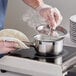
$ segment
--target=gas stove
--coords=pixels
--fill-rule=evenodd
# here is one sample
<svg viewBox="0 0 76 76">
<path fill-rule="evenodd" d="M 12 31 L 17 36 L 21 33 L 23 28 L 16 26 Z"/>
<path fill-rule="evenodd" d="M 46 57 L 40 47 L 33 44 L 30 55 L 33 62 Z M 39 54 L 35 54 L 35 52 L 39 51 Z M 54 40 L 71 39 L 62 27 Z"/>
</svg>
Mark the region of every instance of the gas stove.
<svg viewBox="0 0 76 76">
<path fill-rule="evenodd" d="M 50 54 L 48 55 L 46 55 L 44 56 L 37 53 L 35 48 L 34 47 L 30 47 L 30 49 L 18 49 L 17 51 L 10 53 L 4 57 L 0 59 L 0 68 L 3 69 L 11 71 L 20 73 L 33 75 L 37 76 L 44 76 L 42 75 L 47 76 L 62 76 L 61 74 L 65 72 L 69 69 L 73 67 L 76 63 L 76 47 L 66 46 L 63 47 L 63 52 L 59 55 L 55 56 Z M 55 69 L 56 71 L 54 74 Z M 39 73 L 40 73 L 42 74 L 39 75 Z M 52 71 L 51 69 L 52 67 Z M 37 74 L 38 72 L 38 75 Z"/>
</svg>

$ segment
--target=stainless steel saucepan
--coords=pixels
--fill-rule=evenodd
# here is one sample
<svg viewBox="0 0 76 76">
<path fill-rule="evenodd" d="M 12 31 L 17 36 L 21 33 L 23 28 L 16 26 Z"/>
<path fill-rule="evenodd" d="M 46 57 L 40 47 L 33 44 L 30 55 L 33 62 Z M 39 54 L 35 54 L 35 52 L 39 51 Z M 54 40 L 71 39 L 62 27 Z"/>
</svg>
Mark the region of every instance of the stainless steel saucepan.
<svg viewBox="0 0 76 76">
<path fill-rule="evenodd" d="M 52 37 L 51 35 L 47 35 L 47 33 L 49 33 L 49 28 L 46 28 L 46 26 L 39 26 L 39 27 L 37 27 L 37 30 L 38 28 L 42 27 L 43 29 L 39 30 L 40 33 L 38 35 L 34 36 L 34 40 L 35 40 L 35 46 L 38 48 L 38 52 L 45 55 L 48 53 L 48 54 L 59 55 L 60 53 L 62 53 L 62 49 L 63 49 L 63 40 L 64 40 L 65 35 L 67 34 L 67 31 L 63 27 L 59 26 L 55 30 L 58 33 L 58 36 L 57 37 Z M 46 32 L 48 32 L 46 33 Z M 46 34 L 45 34 L 46 33 Z"/>
<path fill-rule="evenodd" d="M 38 30 L 40 31 L 38 32 L 42 32 L 34 36 L 34 41 L 35 42 L 31 43 L 37 50 L 37 52 L 43 55 L 49 54 L 58 55 L 61 53 L 62 53 L 63 46 L 63 42 L 64 38 L 67 33 L 67 32 L 63 27 L 59 26 L 56 28 L 57 33 L 58 31 L 59 36 L 57 37 L 51 37 L 50 35 L 44 34 L 43 33 L 47 30 L 40 30 L 42 31 Z M 37 29 L 41 27 L 42 27 L 42 26 L 38 26 L 40 27 L 37 27 Z M 44 26 L 43 25 L 43 29 L 46 27 Z"/>
</svg>

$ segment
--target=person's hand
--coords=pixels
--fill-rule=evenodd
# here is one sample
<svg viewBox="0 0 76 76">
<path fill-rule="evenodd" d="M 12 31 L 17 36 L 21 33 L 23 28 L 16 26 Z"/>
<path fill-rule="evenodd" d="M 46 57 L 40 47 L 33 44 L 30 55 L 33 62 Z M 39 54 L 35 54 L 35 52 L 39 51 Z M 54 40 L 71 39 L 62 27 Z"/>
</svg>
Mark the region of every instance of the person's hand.
<svg viewBox="0 0 76 76">
<path fill-rule="evenodd" d="M 62 20 L 62 16 L 57 8 L 52 8 L 51 6 L 44 4 L 43 4 L 36 9 L 39 13 L 45 20 L 48 24 L 50 28 L 54 29 L 60 24 Z"/>
<path fill-rule="evenodd" d="M 3 54 L 14 51 L 16 50 L 16 46 L 17 46 L 19 45 L 15 42 L 9 41 L 0 41 L 0 54 Z"/>
</svg>

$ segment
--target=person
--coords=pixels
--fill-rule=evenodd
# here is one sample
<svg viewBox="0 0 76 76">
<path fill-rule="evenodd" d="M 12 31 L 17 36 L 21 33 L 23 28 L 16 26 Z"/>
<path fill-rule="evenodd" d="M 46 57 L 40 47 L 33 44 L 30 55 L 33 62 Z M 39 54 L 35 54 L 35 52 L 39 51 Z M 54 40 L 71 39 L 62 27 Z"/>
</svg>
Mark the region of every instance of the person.
<svg viewBox="0 0 76 76">
<path fill-rule="evenodd" d="M 24 3 L 28 5 L 34 9 L 38 12 L 39 12 L 39 13 L 45 20 L 49 25 L 51 28 L 54 28 L 61 23 L 62 19 L 62 17 L 58 9 L 56 8 L 54 8 L 46 4 L 45 4 L 43 0 L 22 0 Z M 5 54 L 11 51 L 17 50 L 15 48 L 16 45 L 18 45 L 18 43 L 5 41 L 0 41 L 0 55 L 1 57 Z M 0 0 L 0 30 L 4 29 L 5 23 L 6 13 L 8 0 Z"/>
</svg>

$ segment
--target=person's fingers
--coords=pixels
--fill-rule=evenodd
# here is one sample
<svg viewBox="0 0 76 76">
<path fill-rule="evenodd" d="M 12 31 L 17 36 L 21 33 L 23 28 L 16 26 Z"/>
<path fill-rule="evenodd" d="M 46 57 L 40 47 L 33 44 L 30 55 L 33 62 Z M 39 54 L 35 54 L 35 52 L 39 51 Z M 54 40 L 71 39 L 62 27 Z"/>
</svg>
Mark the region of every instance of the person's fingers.
<svg viewBox="0 0 76 76">
<path fill-rule="evenodd" d="M 53 15 L 51 14 L 52 12 L 50 8 L 44 8 L 46 9 L 42 9 L 40 12 L 40 15 L 44 18 L 46 22 L 49 26 L 51 29 L 55 24 L 54 25 L 55 21 L 54 23 L 55 20 L 53 19 Z"/>
<path fill-rule="evenodd" d="M 62 20 L 62 15 L 61 14 L 57 8 L 54 8 L 54 14 L 55 20 L 58 26 L 61 22 Z"/>
<path fill-rule="evenodd" d="M 49 18 L 47 16 L 48 12 L 48 8 L 44 8 L 46 9 L 39 10 L 41 11 L 39 12 L 42 17 L 43 17 L 45 21 Z"/>
<path fill-rule="evenodd" d="M 59 17 L 57 13 L 55 12 L 54 11 L 54 16 L 56 23 L 58 23 Z"/>
<path fill-rule="evenodd" d="M 16 48 L 15 48 L 17 45 L 17 43 L 13 42 L 1 41 L 0 42 L 0 54 L 5 53 L 11 52 L 16 50 Z"/>
<path fill-rule="evenodd" d="M 49 9 L 52 11 L 49 11 L 48 15 L 47 13 L 48 20 L 47 18 L 49 25 L 49 27 L 53 29 L 56 25 L 56 21 L 55 21 L 53 9 Z"/>
<path fill-rule="evenodd" d="M 8 47 L 5 48 L 6 52 L 9 52 L 17 50 L 14 48 L 6 48 Z"/>
<path fill-rule="evenodd" d="M 11 52 L 16 50 L 17 49 L 13 48 L 2 47 L 1 50 L 3 51 L 0 51 L 0 54 Z"/>
<path fill-rule="evenodd" d="M 3 42 L 3 45 L 8 48 L 14 48 L 12 47 L 16 48 L 18 45 L 18 43 L 11 41 L 7 41 Z"/>
<path fill-rule="evenodd" d="M 46 9 L 42 9 L 40 12 L 40 14 L 45 20 L 48 24 L 50 28 L 54 29 L 61 23 L 62 19 L 62 17 L 58 9 L 56 8 L 44 8 Z"/>
</svg>

